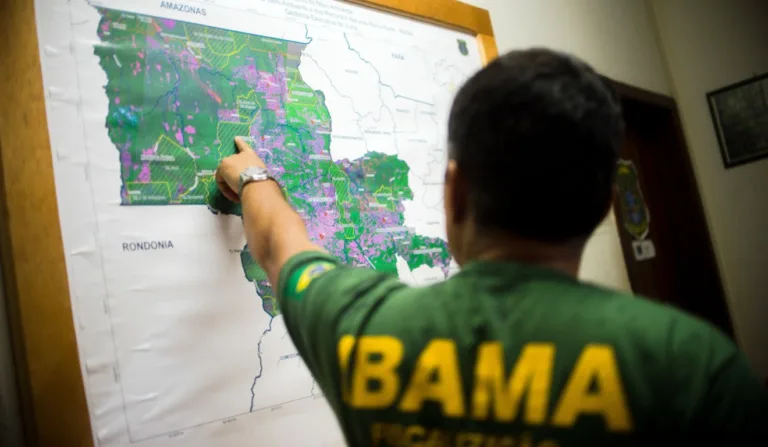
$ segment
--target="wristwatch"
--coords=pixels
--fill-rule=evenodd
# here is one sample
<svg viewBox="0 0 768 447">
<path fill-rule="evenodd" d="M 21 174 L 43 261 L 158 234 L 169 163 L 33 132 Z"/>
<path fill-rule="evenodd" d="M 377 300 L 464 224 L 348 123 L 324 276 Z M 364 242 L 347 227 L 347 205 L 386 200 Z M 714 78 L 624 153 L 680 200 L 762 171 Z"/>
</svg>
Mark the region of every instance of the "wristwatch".
<svg viewBox="0 0 768 447">
<path fill-rule="evenodd" d="M 243 188 L 249 183 L 258 182 L 269 180 L 277 182 L 269 173 L 267 169 L 261 167 L 253 166 L 245 169 L 240 173 L 238 188 L 238 196 L 242 195 Z"/>
</svg>

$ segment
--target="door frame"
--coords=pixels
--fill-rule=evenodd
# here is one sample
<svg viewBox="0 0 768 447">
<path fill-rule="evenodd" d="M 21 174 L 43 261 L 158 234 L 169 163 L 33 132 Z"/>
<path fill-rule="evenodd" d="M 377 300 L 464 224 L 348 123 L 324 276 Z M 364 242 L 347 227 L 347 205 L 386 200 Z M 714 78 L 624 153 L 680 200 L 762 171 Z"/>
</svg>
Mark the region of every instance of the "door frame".
<svg viewBox="0 0 768 447">
<path fill-rule="evenodd" d="M 678 152 L 678 156 L 682 159 L 682 170 L 680 174 L 687 187 L 687 195 L 696 218 L 699 222 L 703 245 L 702 250 L 707 258 L 702 262 L 711 263 L 712 273 L 715 277 L 710 280 L 719 289 L 712 292 L 722 298 L 721 308 L 727 313 L 723 318 L 713 319 L 713 323 L 735 340 L 732 321 L 726 293 L 722 280 L 722 274 L 719 261 L 715 251 L 710 226 L 704 208 L 700 193 L 697 176 L 694 170 L 688 145 L 684 133 L 677 104 L 673 97 L 657 93 L 640 88 L 603 76 L 603 80 L 612 86 L 618 95 L 622 103 L 632 102 L 656 108 L 667 113 L 672 127 L 671 145 L 667 148 Z M 627 269 L 630 285 L 635 289 L 633 282 L 630 263 L 634 254 L 628 251 L 622 242 L 622 251 Z M 619 232 L 621 230 L 621 216 L 618 208 L 614 207 L 614 213 Z M 688 310 L 685 306 L 681 306 L 684 310 Z"/>
</svg>

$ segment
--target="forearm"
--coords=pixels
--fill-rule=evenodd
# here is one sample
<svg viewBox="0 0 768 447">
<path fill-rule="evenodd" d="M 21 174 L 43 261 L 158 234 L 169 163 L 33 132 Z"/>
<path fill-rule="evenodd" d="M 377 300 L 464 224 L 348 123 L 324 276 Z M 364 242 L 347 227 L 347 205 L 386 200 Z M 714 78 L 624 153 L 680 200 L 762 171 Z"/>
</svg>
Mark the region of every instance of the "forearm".
<svg viewBox="0 0 768 447">
<path fill-rule="evenodd" d="M 285 199 L 278 185 L 273 180 L 246 185 L 241 199 L 244 226 L 246 238 L 250 252 L 255 261 L 265 270 L 273 287 L 277 287 L 280 270 L 285 263 L 294 255 L 307 250 L 322 250 L 310 241 L 303 220 L 291 207 Z"/>
</svg>

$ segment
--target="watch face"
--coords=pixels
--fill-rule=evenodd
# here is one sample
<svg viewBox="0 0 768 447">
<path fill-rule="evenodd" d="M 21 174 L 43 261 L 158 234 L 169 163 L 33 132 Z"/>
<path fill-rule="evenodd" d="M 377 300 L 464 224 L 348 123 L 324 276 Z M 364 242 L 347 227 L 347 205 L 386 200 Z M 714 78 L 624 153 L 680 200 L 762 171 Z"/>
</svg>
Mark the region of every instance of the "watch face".
<svg viewBox="0 0 768 447">
<path fill-rule="evenodd" d="M 268 172 L 265 168 L 257 167 L 248 167 L 243 171 L 243 175 L 249 177 L 268 176 Z"/>
<path fill-rule="evenodd" d="M 249 167 L 242 172 L 240 176 L 241 182 L 253 181 L 257 180 L 266 179 L 268 176 L 266 169 L 257 167 Z"/>
<path fill-rule="evenodd" d="M 268 171 L 264 168 L 258 167 L 251 167 L 247 168 L 240 174 L 239 189 L 238 193 L 242 192 L 243 187 L 249 183 L 256 181 L 261 181 L 269 179 L 269 175 Z"/>
</svg>

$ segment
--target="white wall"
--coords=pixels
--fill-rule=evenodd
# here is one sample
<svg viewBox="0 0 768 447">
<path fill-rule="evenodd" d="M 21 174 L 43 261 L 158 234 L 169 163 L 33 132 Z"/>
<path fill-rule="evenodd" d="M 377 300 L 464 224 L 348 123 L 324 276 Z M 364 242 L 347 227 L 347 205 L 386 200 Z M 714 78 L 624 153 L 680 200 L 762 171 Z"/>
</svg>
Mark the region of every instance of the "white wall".
<svg viewBox="0 0 768 447">
<path fill-rule="evenodd" d="M 656 38 L 650 9 L 644 0 L 461 0 L 485 9 L 490 13 L 499 52 L 536 46 L 543 46 L 572 53 L 584 59 L 606 76 L 642 88 L 664 94 L 671 94 L 671 88 L 666 75 Z"/>
<path fill-rule="evenodd" d="M 716 137 L 705 96 L 707 92 L 761 73 L 768 72 L 768 2 L 764 0 L 652 0 L 652 7 L 657 19 L 660 42 L 669 68 L 670 77 L 678 104 L 726 290 L 738 340 L 761 374 L 768 377 L 768 325 L 764 322 L 768 311 L 768 159 L 728 170 L 724 169 Z"/>
<path fill-rule="evenodd" d="M 642 88 L 664 94 L 671 94 L 671 87 L 667 80 L 664 64 L 656 37 L 650 9 L 644 0 L 462 0 L 467 3 L 487 9 L 490 13 L 499 52 L 530 47 L 542 46 L 575 54 L 594 66 L 601 73 L 616 80 Z M 590 239 L 583 257 L 580 278 L 629 292 L 630 288 L 617 228 L 612 214 Z"/>
<path fill-rule="evenodd" d="M 579 273 L 579 278 L 584 281 L 590 282 L 631 293 L 631 289 L 615 220 L 614 213 L 610 212 L 607 219 L 595 231 L 588 242 L 583 253 L 581 267 Z"/>
</svg>

